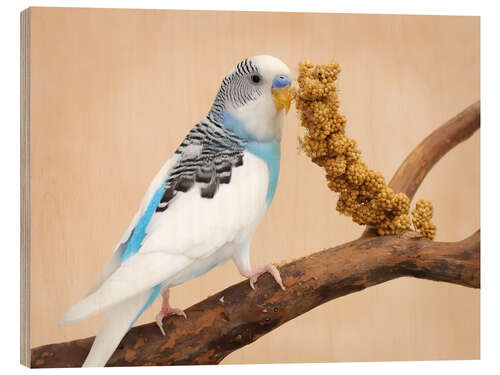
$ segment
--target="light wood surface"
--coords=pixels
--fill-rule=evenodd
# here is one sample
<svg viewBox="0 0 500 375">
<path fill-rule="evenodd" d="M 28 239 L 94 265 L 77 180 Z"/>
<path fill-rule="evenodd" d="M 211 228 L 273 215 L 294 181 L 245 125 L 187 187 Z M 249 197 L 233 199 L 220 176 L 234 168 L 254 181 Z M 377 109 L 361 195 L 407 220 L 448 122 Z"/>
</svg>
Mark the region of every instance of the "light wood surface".
<svg viewBox="0 0 500 375">
<path fill-rule="evenodd" d="M 296 78 L 297 62 L 305 58 L 320 64 L 334 58 L 342 67 L 339 82 L 341 110 L 348 118 L 347 133 L 357 140 L 370 168 L 379 169 L 388 180 L 412 148 L 443 122 L 479 98 L 479 17 L 453 17 L 233 12 L 205 12 L 32 8 L 31 23 L 31 347 L 94 335 L 98 328 L 99 316 L 66 328 L 58 325 L 59 316 L 83 295 L 105 263 L 134 214 L 151 179 L 181 141 L 188 129 L 207 113 L 223 75 L 244 57 L 269 53 L 287 62 Z M 403 278 L 330 302 L 304 315 L 229 356 L 223 363 L 252 363 L 458 359 L 479 359 L 479 291 L 454 285 Z M 286 119 L 282 148 L 282 167 L 276 197 L 252 244 L 252 260 L 254 264 L 297 257 L 356 238 L 363 229 L 335 211 L 336 197 L 326 186 L 322 171 L 298 151 L 297 136 L 303 134 L 293 109 Z M 479 227 L 479 133 L 444 157 L 427 178 L 415 197 L 433 200 L 438 231 L 436 240 L 451 241 L 466 237 Z M 229 263 L 171 291 L 173 305 L 184 308 L 241 279 L 234 265 Z M 158 299 L 137 323 L 151 322 L 160 306 Z"/>
</svg>

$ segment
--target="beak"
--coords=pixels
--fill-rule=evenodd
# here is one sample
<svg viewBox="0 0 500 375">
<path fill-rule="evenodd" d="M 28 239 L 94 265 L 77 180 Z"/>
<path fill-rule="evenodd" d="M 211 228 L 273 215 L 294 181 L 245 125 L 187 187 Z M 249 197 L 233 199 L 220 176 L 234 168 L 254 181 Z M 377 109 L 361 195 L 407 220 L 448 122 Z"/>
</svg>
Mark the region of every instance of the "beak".
<svg viewBox="0 0 500 375">
<path fill-rule="evenodd" d="M 290 107 L 291 101 L 291 97 L 290 86 L 286 86 L 288 87 L 278 88 L 274 88 L 272 89 L 272 93 L 274 104 L 277 110 L 280 110 L 285 109 L 285 112 L 288 113 Z"/>
</svg>

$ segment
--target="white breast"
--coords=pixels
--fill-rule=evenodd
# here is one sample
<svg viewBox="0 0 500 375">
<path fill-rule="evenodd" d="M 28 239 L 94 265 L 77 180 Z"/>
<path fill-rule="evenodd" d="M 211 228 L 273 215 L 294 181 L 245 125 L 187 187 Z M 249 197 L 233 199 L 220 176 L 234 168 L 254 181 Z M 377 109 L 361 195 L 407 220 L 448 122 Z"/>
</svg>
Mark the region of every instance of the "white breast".
<svg viewBox="0 0 500 375">
<path fill-rule="evenodd" d="M 213 253 L 228 246 L 243 243 L 252 235 L 267 210 L 266 198 L 269 176 L 267 164 L 261 159 L 250 153 L 245 151 L 242 166 L 233 168 L 230 184 L 221 184 L 213 199 L 201 198 L 200 186 L 196 185 L 191 189 L 178 198 L 162 213 L 158 213 L 154 215 L 147 230 L 147 235 L 140 252 L 145 253 L 155 251 L 161 251 L 169 253 L 182 254 L 194 259 L 207 258 Z"/>
<path fill-rule="evenodd" d="M 253 234 L 267 210 L 266 197 L 269 178 L 267 164 L 261 159 L 245 151 L 242 166 L 232 169 L 232 175 L 230 184 L 221 184 L 213 199 L 201 198 L 199 187 L 195 187 L 186 193 L 167 209 L 164 214 L 156 215 L 155 221 L 150 224 L 151 231 L 153 235 L 146 240 L 140 252 L 163 250 L 172 253 L 182 254 L 191 258 L 193 262 L 181 272 L 167 280 L 166 284 L 172 286 L 180 284 L 204 274 L 214 267 L 228 260 L 232 255 L 234 251 L 239 251 L 241 247 Z"/>
</svg>

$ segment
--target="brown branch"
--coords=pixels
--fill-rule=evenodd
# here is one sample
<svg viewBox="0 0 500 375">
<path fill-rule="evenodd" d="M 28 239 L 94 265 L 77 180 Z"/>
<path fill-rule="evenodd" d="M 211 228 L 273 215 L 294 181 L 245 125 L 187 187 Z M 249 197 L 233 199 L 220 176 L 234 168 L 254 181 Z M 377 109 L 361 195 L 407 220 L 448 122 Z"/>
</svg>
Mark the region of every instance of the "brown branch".
<svg viewBox="0 0 500 375">
<path fill-rule="evenodd" d="M 421 142 L 409 155 L 398 169 L 390 182 L 389 186 L 396 192 L 403 192 L 412 200 L 418 188 L 428 173 L 437 162 L 450 150 L 473 135 L 480 126 L 480 102 L 478 101 L 465 109 L 442 125 Z"/>
<path fill-rule="evenodd" d="M 283 292 L 268 274 L 260 277 L 255 291 L 251 289 L 247 281 L 232 286 L 187 309 L 188 320 L 178 317 L 172 317 L 163 322 L 167 336 L 163 337 L 154 322 L 132 328 L 108 362 L 108 366 L 123 366 L 189 364 L 217 364 L 230 353 L 252 342 L 288 321 L 330 300 L 403 276 L 409 276 L 438 281 L 443 281 L 476 288 L 480 288 L 480 231 L 466 239 L 455 243 L 435 242 L 419 239 L 412 232 L 399 236 L 366 236 L 351 242 L 310 255 L 282 266 L 280 271 L 287 289 Z M 435 131 L 410 154 L 391 181 L 393 187 L 412 196 L 427 173 L 444 154 L 458 143 L 468 138 L 479 127 L 479 103 L 476 103 Z M 31 350 L 31 367 L 74 367 L 81 366 L 93 342 L 92 337 L 63 343 L 46 345 Z"/>
<path fill-rule="evenodd" d="M 252 290 L 247 281 L 232 286 L 187 309 L 188 320 L 179 317 L 169 318 L 164 325 L 167 336 L 163 337 L 154 322 L 133 328 L 122 341 L 121 345 L 108 362 L 109 366 L 193 364 L 217 364 L 230 353 L 250 343 L 288 321 L 330 300 L 403 276 L 410 276 L 432 280 L 449 282 L 476 288 L 480 287 L 479 255 L 480 235 L 478 231 L 467 239 L 456 243 L 434 242 L 405 237 L 391 236 L 364 238 L 313 254 L 285 265 L 280 270 L 287 289 L 283 292 L 268 274 L 259 278 L 256 290 Z M 93 337 L 66 343 L 47 345 L 32 350 L 32 367 L 74 367 L 82 364 L 93 341 Z"/>
</svg>

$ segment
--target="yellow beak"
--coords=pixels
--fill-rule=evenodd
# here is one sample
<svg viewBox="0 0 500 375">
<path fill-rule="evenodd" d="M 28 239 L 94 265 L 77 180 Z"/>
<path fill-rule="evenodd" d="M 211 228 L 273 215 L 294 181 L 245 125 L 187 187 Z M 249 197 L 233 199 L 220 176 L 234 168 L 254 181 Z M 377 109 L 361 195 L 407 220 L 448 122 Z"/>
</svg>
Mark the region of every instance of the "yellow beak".
<svg viewBox="0 0 500 375">
<path fill-rule="evenodd" d="M 290 106 L 291 102 L 291 98 L 290 87 L 286 87 L 282 88 L 276 88 L 272 89 L 272 93 L 274 104 L 277 110 L 280 110 L 285 109 L 285 112 L 288 113 Z"/>
</svg>

